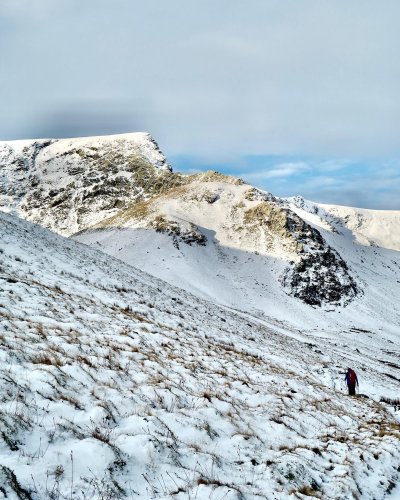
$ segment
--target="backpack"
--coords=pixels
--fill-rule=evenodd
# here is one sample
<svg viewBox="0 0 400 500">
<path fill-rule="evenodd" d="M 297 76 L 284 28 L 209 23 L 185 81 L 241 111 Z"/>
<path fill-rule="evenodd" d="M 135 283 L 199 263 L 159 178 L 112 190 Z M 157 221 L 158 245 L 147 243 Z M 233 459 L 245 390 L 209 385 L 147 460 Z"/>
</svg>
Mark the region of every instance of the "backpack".
<svg viewBox="0 0 400 500">
<path fill-rule="evenodd" d="M 356 376 L 355 372 L 351 369 L 350 368 L 348 375 L 348 382 L 351 384 L 355 384 L 356 382 Z"/>
</svg>

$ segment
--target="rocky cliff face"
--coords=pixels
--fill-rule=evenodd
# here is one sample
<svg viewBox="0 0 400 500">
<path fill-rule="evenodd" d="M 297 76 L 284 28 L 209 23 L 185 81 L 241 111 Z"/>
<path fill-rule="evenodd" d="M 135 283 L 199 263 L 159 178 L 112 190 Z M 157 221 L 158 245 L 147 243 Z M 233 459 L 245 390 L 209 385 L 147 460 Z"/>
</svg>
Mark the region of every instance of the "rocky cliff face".
<svg viewBox="0 0 400 500">
<path fill-rule="evenodd" d="M 125 207 L 130 203 L 150 196 L 164 189 L 173 179 L 169 165 L 153 139 L 147 134 L 138 133 L 122 135 L 74 139 L 24 141 L 0 143 L 0 205 L 7 209 L 16 211 L 25 218 L 67 236 L 86 228 Z"/>
<path fill-rule="evenodd" d="M 299 238 L 302 246 L 299 252 L 300 260 L 296 263 L 291 262 L 281 279 L 282 284 L 296 297 L 313 306 L 321 306 L 325 304 L 346 305 L 361 292 L 350 272 L 346 263 L 336 250 L 329 246 L 322 237 L 319 231 L 306 224 L 300 218 L 294 217 L 299 219 L 301 230 Z"/>
</svg>

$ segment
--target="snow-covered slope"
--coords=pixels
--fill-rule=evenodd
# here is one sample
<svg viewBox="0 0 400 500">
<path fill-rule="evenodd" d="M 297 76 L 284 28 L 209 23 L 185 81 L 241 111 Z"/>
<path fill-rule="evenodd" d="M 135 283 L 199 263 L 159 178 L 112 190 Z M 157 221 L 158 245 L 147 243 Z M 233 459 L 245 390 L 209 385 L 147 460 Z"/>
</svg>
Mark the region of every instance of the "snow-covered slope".
<svg viewBox="0 0 400 500">
<path fill-rule="evenodd" d="M 332 334 L 328 322 L 312 333 L 276 325 L 211 303 L 169 285 L 111 257 L 4 213 L 0 213 L 0 394 L 0 497 L 29 499 L 60 498 L 76 499 L 159 498 L 235 499 L 240 498 L 304 498 L 308 495 L 326 499 L 350 498 L 385 499 L 400 480 L 400 430 L 393 407 L 377 402 L 382 397 L 395 398 L 399 390 L 398 341 L 390 332 L 352 328 Z M 362 391 L 374 399 L 348 397 L 344 394 L 343 372 L 350 362 L 358 373 Z"/>
<path fill-rule="evenodd" d="M 328 322 L 332 331 L 341 331 L 356 323 L 359 328 L 389 331 L 399 336 L 400 311 L 397 305 L 400 300 L 400 257 L 398 252 L 382 248 L 361 246 L 354 239 L 354 234 L 339 220 L 313 204 L 299 200 L 281 200 L 231 178 L 206 175 L 196 176 L 190 183 L 165 193 L 142 204 L 137 204 L 100 223 L 92 229 L 74 237 L 80 241 L 92 245 L 198 295 L 235 308 L 287 322 L 300 328 L 316 328 Z M 337 307 L 338 300 L 328 300 L 338 291 L 346 307 Z M 347 294 L 355 282 L 357 294 Z M 309 305 L 323 305 L 315 309 Z"/>
<path fill-rule="evenodd" d="M 131 201 L 144 198 L 159 191 L 160 187 L 172 182 L 170 168 L 154 140 L 147 133 L 133 133 L 121 135 L 67 139 L 44 139 L 25 141 L 0 142 L 0 206 L 4 210 L 12 210 L 27 219 L 65 235 L 69 235 L 93 224 L 114 213 L 120 208 L 126 207 Z"/>
<path fill-rule="evenodd" d="M 156 267 L 163 266 L 158 258 L 162 257 L 170 270 L 180 278 L 179 285 L 183 287 L 185 280 L 192 286 L 198 284 L 199 289 L 214 285 L 207 274 L 206 279 L 193 280 L 193 273 L 183 273 L 179 261 L 176 266 L 170 261 L 183 256 L 183 265 L 196 270 L 202 275 L 208 267 L 210 276 L 232 277 L 236 280 L 235 272 L 230 272 L 229 266 L 224 266 L 225 257 L 239 262 L 237 269 L 244 274 L 251 272 L 251 266 L 246 266 L 244 262 L 256 260 L 256 273 L 265 284 L 271 282 L 272 287 L 282 289 L 282 294 L 289 293 L 312 305 L 335 304 L 348 304 L 360 291 L 346 264 L 337 252 L 326 243 L 319 232 L 306 223 L 278 199 L 269 194 L 255 189 L 237 179 L 211 172 L 187 177 L 185 184 L 165 192 L 144 202 L 134 204 L 126 210 L 121 210 L 114 216 L 99 223 L 90 230 L 76 236 L 81 241 L 88 243 L 99 242 L 106 251 L 114 253 L 116 244 L 120 253 L 122 244 L 125 251 L 117 256 L 132 263 L 138 258 L 136 249 L 140 252 L 145 249 L 150 255 L 145 264 L 147 271 L 154 257 Z M 142 243 L 135 245 L 135 239 L 143 234 L 143 229 L 153 231 L 149 248 Z M 154 232 L 167 234 L 162 252 L 155 252 Z M 198 265 L 185 255 L 189 252 L 188 245 L 198 247 L 194 252 L 206 265 Z M 167 242 L 174 246 L 172 256 Z M 162 277 L 167 280 L 168 272 Z M 222 264 L 221 273 L 217 269 Z"/>
<path fill-rule="evenodd" d="M 274 282 L 278 281 L 287 292 L 311 305 L 345 305 L 361 292 L 346 263 L 337 252 L 325 242 L 318 231 L 306 223 L 276 198 L 251 188 L 238 180 L 214 173 L 187 176 L 172 172 L 154 140 L 147 134 L 138 133 L 117 136 L 54 140 L 19 141 L 0 144 L 0 207 L 66 236 L 97 226 L 143 228 L 171 234 L 175 246 L 179 251 L 179 240 L 207 247 L 207 241 L 218 241 L 219 249 L 225 247 L 251 254 L 257 253 L 267 257 L 265 264 L 275 274 Z M 213 232 L 207 238 L 202 229 Z M 200 282 L 200 287 L 208 286 Z"/>
<path fill-rule="evenodd" d="M 355 241 L 363 245 L 370 245 L 400 251 L 400 211 L 391 211 L 359 209 L 348 207 L 324 205 L 319 206 L 333 217 L 343 221 L 347 228 L 351 230 L 354 235 Z"/>
<path fill-rule="evenodd" d="M 336 228 L 337 231 L 344 227 L 350 230 L 353 234 L 354 241 L 360 245 L 369 246 L 377 246 L 388 249 L 400 251 L 400 211 L 380 210 L 363 209 L 351 207 L 333 205 L 317 204 L 298 196 L 293 198 L 287 198 L 292 207 L 302 210 L 301 215 L 307 218 L 311 215 L 314 216 L 314 222 L 318 225 L 325 225 L 325 228 Z"/>
</svg>

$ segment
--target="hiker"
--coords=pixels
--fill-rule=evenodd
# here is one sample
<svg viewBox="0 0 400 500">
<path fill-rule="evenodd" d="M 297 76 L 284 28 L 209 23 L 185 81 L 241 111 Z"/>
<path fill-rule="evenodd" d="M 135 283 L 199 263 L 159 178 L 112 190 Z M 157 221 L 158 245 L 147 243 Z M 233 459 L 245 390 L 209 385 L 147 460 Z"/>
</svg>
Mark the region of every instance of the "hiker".
<svg viewBox="0 0 400 500">
<path fill-rule="evenodd" d="M 345 380 L 347 384 L 349 393 L 349 395 L 355 395 L 355 393 L 356 383 L 358 387 L 358 379 L 356 373 L 350 368 L 349 367 L 345 376 Z"/>
</svg>

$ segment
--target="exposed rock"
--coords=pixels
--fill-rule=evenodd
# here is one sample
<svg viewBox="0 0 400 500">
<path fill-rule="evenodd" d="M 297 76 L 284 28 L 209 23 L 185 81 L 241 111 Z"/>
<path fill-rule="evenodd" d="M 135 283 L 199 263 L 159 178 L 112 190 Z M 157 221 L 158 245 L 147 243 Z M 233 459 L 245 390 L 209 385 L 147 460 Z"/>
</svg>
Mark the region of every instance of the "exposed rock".
<svg viewBox="0 0 400 500">
<path fill-rule="evenodd" d="M 180 240 L 189 245 L 195 244 L 205 246 L 207 242 L 207 238 L 198 229 L 194 224 L 189 224 L 189 227 L 184 227 L 180 225 L 175 221 L 166 219 L 166 217 L 159 215 L 150 222 L 149 226 L 159 232 L 165 233 L 173 236 L 175 246 L 179 247 L 179 240 Z"/>
<path fill-rule="evenodd" d="M 286 244 L 288 248 L 299 256 L 298 262 L 292 261 L 281 279 L 282 284 L 288 289 L 289 293 L 311 305 L 321 305 L 325 304 L 345 305 L 355 297 L 359 291 L 355 281 L 349 272 L 347 265 L 340 255 L 325 242 L 318 230 L 313 228 L 297 215 L 287 208 L 283 208 L 280 204 L 265 201 L 244 212 L 244 221 L 248 228 L 258 228 L 263 227 L 270 240 L 278 235 Z"/>
<path fill-rule="evenodd" d="M 176 179 L 154 140 L 147 134 L 125 134 L 127 135 L 92 138 L 27 141 L 22 145 L 18 142 L 0 143 L 0 204 L 21 213 L 24 218 L 40 224 L 64 235 L 69 235 L 92 225 L 135 201 L 147 198 L 171 187 Z"/>
<path fill-rule="evenodd" d="M 336 251 L 328 246 L 323 245 L 322 247 L 313 253 L 305 253 L 301 258 L 300 262 L 287 269 L 286 273 L 282 279 L 282 284 L 287 287 L 294 296 L 299 298 L 308 304 L 320 306 L 324 304 L 343 305 L 347 305 L 360 291 L 351 275 L 345 262 Z"/>
</svg>

